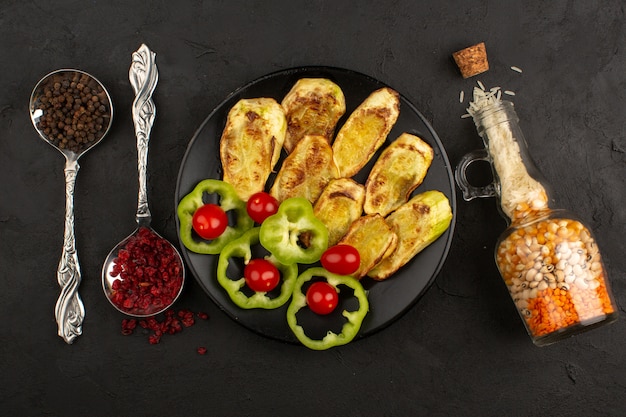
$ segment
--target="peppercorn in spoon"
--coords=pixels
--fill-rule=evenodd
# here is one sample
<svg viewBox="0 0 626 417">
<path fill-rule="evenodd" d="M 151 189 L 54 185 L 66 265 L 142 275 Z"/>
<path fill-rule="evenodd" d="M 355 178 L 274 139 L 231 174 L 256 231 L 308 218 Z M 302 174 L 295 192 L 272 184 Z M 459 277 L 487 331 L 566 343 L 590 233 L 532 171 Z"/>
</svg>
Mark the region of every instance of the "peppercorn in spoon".
<svg viewBox="0 0 626 417">
<path fill-rule="evenodd" d="M 61 69 L 50 73 L 41 79 L 32 91 L 29 105 L 31 120 L 36 130 L 43 139 L 62 153 L 65 158 L 65 194 L 66 198 L 65 211 L 64 241 L 61 258 L 57 270 L 57 280 L 61 288 L 61 293 L 56 303 L 55 312 L 59 335 L 70 345 L 78 335 L 82 335 L 82 325 L 85 313 L 84 306 L 77 290 L 82 278 L 76 249 L 74 229 L 74 188 L 79 167 L 78 160 L 81 156 L 103 139 L 111 126 L 113 115 L 112 101 L 108 92 L 96 78 L 82 71 L 74 69 Z"/>
<path fill-rule="evenodd" d="M 136 95 L 132 109 L 132 113 L 137 141 L 139 184 L 138 207 L 136 215 L 137 229 L 129 236 L 112 249 L 105 261 L 102 272 L 102 283 L 104 291 L 111 304 L 121 312 L 131 316 L 144 317 L 155 315 L 165 310 L 174 303 L 182 291 L 185 273 L 181 256 L 175 247 L 151 228 L 151 215 L 148 204 L 147 191 L 147 167 L 148 145 L 150 134 L 156 113 L 152 95 L 158 80 L 158 72 L 155 62 L 155 54 L 146 45 L 142 45 L 134 54 L 128 77 Z"/>
</svg>

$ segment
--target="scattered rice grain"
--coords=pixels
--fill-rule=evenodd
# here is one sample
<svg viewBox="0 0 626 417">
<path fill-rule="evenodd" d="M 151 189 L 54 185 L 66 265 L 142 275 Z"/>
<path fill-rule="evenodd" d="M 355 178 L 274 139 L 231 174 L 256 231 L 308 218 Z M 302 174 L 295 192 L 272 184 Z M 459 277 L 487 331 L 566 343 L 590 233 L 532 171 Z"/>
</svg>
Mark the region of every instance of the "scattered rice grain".
<svg viewBox="0 0 626 417">
<path fill-rule="evenodd" d="M 462 103 L 463 103 L 464 99 L 464 92 L 462 89 L 460 92 L 459 98 L 459 102 Z"/>
<path fill-rule="evenodd" d="M 473 92 L 473 99 L 469 102 L 469 106 L 466 111 L 473 117 L 480 109 L 485 107 L 496 102 L 500 101 L 498 94 L 501 90 L 495 91 L 485 91 L 484 86 L 481 82 L 478 87 L 474 87 Z"/>
<path fill-rule="evenodd" d="M 514 92 L 510 90 L 506 90 L 505 89 L 504 94 L 511 96 L 515 96 L 515 92 Z"/>
<path fill-rule="evenodd" d="M 483 83 L 479 80 L 477 80 L 477 83 L 481 90 L 485 91 L 486 89 Z"/>
<path fill-rule="evenodd" d="M 510 66 L 511 70 L 516 71 L 514 72 L 522 73 L 522 69 L 516 66 Z"/>
</svg>

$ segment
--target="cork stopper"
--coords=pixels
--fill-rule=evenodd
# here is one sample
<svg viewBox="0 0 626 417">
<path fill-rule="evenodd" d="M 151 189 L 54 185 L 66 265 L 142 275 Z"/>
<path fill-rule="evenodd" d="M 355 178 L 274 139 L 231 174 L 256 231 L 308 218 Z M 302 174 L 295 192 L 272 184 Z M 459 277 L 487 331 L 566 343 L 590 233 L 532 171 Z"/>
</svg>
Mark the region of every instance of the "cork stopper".
<svg viewBox="0 0 626 417">
<path fill-rule="evenodd" d="M 453 53 L 453 57 L 464 79 L 466 79 L 485 72 L 489 70 L 486 48 L 484 42 L 482 42 Z"/>
</svg>

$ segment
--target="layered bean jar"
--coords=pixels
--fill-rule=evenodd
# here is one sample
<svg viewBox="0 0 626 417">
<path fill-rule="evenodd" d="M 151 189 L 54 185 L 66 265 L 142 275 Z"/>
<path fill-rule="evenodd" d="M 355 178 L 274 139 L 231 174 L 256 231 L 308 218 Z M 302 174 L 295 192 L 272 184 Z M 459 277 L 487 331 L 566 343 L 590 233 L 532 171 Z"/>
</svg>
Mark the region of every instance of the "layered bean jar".
<svg viewBox="0 0 626 417">
<path fill-rule="evenodd" d="M 536 345 L 543 346 L 588 329 L 614 321 L 618 315 L 611 293 L 601 253 L 591 230 L 576 216 L 568 211 L 550 207 L 551 197 L 547 184 L 532 161 L 512 102 L 501 99 L 497 88 L 489 92 L 477 87 L 468 111 L 486 148 L 466 154 L 457 167 L 456 178 L 466 200 L 478 197 L 498 197 L 500 210 L 509 225 L 497 242 L 495 252 L 496 264 L 530 336 Z M 487 161 L 491 164 L 494 182 L 484 187 L 476 187 L 470 184 L 466 175 L 467 166 L 478 160 Z"/>
</svg>

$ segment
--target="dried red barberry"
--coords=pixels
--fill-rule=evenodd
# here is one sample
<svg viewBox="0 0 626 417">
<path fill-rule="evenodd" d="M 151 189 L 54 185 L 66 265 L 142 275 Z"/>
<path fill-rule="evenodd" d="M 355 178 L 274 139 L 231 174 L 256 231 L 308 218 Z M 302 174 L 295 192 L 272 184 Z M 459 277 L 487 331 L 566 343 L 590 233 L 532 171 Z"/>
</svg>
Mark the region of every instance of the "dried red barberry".
<svg viewBox="0 0 626 417">
<path fill-rule="evenodd" d="M 147 315 L 155 313 L 167 305 L 171 304 L 177 296 L 183 284 L 183 265 L 173 247 L 166 241 L 148 228 L 142 227 L 117 254 L 110 275 L 118 278 L 112 282 L 111 301 L 121 310 L 132 314 Z"/>
<path fill-rule="evenodd" d="M 201 355 L 205 355 L 207 352 L 207 348 L 202 346 L 197 348 L 197 353 Z"/>
<path fill-rule="evenodd" d="M 183 309 L 176 311 L 172 309 L 168 309 L 162 315 L 162 317 L 152 316 L 140 320 L 134 319 L 122 319 L 122 335 L 131 335 L 138 324 L 143 329 L 151 331 L 148 337 L 149 344 L 158 344 L 165 334 L 173 335 L 182 331 L 183 327 L 190 327 L 194 325 L 195 321 L 194 317 L 197 316 L 204 320 L 208 319 L 208 314 L 201 312 L 196 313 L 187 309 Z M 197 352 L 201 354 L 206 354 L 206 348 L 202 348 L 205 349 L 204 353 Z"/>
<path fill-rule="evenodd" d="M 127 335 L 128 335 L 132 334 L 137 325 L 137 320 L 135 319 L 123 319 L 122 322 L 122 334 Z"/>
</svg>

